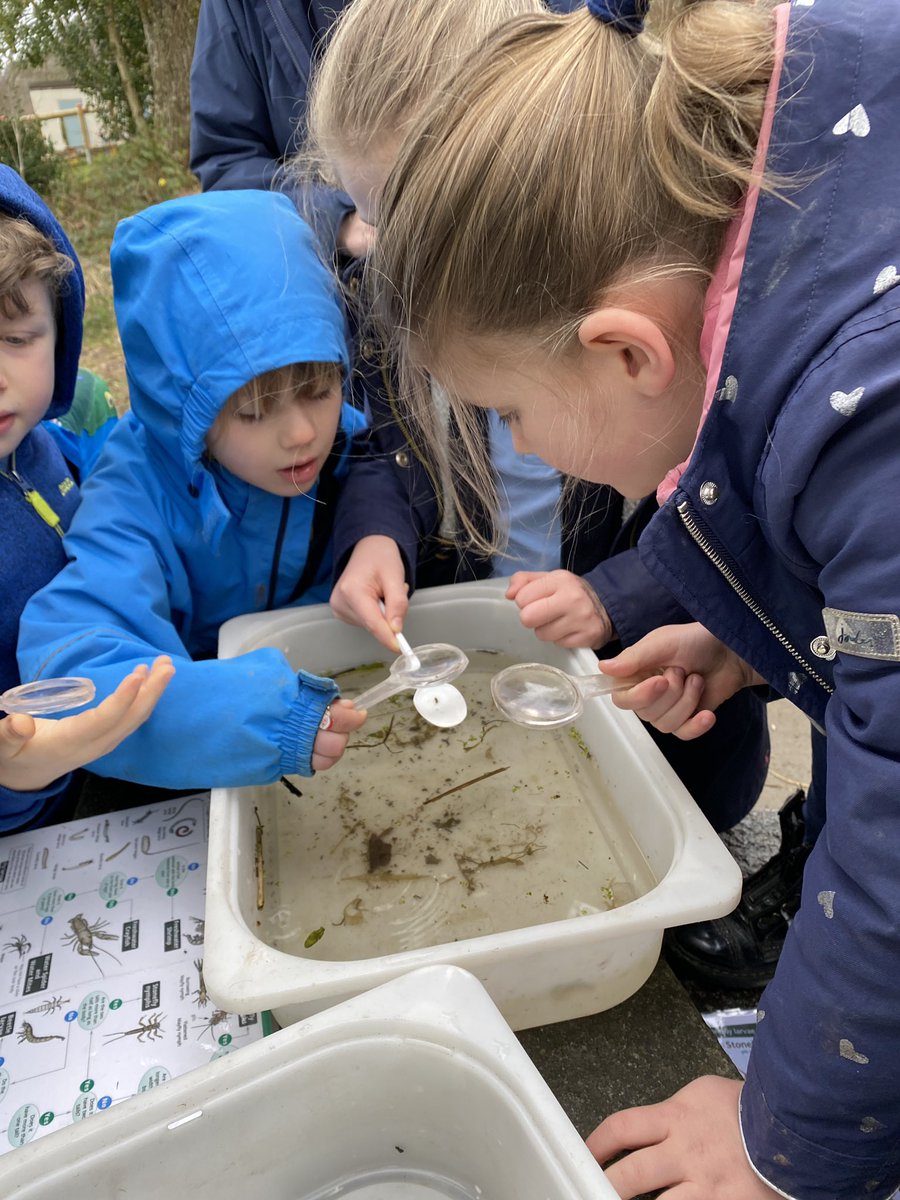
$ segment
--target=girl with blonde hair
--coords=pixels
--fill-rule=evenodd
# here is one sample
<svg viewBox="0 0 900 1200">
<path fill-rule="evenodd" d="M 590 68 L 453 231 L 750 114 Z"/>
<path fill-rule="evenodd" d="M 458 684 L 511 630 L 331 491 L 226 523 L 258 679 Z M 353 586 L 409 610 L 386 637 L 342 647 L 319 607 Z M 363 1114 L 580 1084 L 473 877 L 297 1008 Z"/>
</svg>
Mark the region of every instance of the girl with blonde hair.
<svg viewBox="0 0 900 1200">
<path fill-rule="evenodd" d="M 618 636 L 628 644 L 660 622 L 643 597 L 644 580 L 631 545 L 656 506 L 651 497 L 623 527 L 623 498 L 611 488 L 561 478 L 536 455 L 516 455 L 509 432 L 493 414 L 480 413 L 469 432 L 485 462 L 481 476 L 473 475 L 461 455 L 449 463 L 456 433 L 440 391 L 426 380 L 422 407 L 412 416 L 401 411 L 392 363 L 368 318 L 360 261 L 345 276 L 357 351 L 352 380 L 358 401 L 371 415 L 365 457 L 353 462 L 339 504 L 335 527 L 336 584 L 330 600 L 338 617 L 367 628 L 390 649 L 407 611 L 409 589 L 513 572 L 508 593 L 523 624 L 543 640 L 610 651 Z M 406 135 L 433 96 L 442 94 L 456 69 L 466 63 L 486 36 L 510 21 L 551 19 L 541 0 L 441 0 L 425 5 L 415 0 L 355 0 L 334 26 L 310 95 L 307 151 L 300 168 L 348 191 L 374 234 L 381 189 Z M 727 706 L 715 735 L 695 748 L 653 731 L 677 773 L 719 830 L 733 826 L 756 802 L 766 774 L 768 738 L 764 704 L 748 692 Z M 465 548 L 462 521 L 475 529 L 477 546 Z M 506 214 L 499 205 L 490 216 L 500 230 Z"/>
<path fill-rule="evenodd" d="M 900 1180 L 900 1088 L 895 1067 L 900 1028 L 893 980 L 900 971 L 900 808 L 900 595 L 896 449 L 900 436 L 900 349 L 896 123 L 900 82 L 900 8 L 854 0 L 801 0 L 775 8 L 733 0 L 696 0 L 659 15 L 645 0 L 591 0 L 581 12 L 520 19 L 487 41 L 431 104 L 408 136 L 382 195 L 372 276 L 382 285 L 381 319 L 397 340 L 414 406 L 424 368 L 444 384 L 474 460 L 484 469 L 473 418 L 488 407 L 511 425 L 517 450 L 537 452 L 558 468 L 636 496 L 657 485 L 662 506 L 638 545 L 648 587 L 688 610 L 695 622 L 665 627 L 603 666 L 613 675 L 667 671 L 632 688 L 620 704 L 687 740 L 712 728 L 723 699 L 762 682 L 800 707 L 827 735 L 827 821 L 805 865 L 802 900 L 762 1003 L 747 1081 L 697 1080 L 664 1104 L 611 1116 L 588 1141 L 606 1169 L 623 1200 L 651 1190 L 670 1200 L 751 1200 L 778 1195 L 808 1200 L 890 1197 Z"/>
</svg>

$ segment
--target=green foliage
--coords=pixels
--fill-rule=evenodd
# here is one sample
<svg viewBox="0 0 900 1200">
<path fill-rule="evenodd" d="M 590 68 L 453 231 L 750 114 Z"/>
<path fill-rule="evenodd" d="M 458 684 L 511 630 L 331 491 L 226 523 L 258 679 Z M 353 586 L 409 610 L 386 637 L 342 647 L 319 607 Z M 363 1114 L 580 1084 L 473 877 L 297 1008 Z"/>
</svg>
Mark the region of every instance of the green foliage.
<svg viewBox="0 0 900 1200">
<path fill-rule="evenodd" d="M 0 160 L 20 173 L 29 185 L 45 198 L 50 196 L 60 175 L 63 164 L 42 131 L 40 121 L 26 120 L 13 116 L 0 116 Z"/>
<path fill-rule="evenodd" d="M 96 107 L 101 124 L 110 137 L 117 137 L 135 131 L 134 115 L 128 101 L 113 42 L 118 37 L 139 106 L 145 111 L 150 107 L 151 85 L 143 25 L 135 0 L 42 0 L 37 4 L 29 0 L 0 0 L 0 53 L 28 66 L 42 66 L 50 57 L 59 60 L 72 82 L 89 96 Z"/>
<path fill-rule="evenodd" d="M 79 254 L 106 258 L 115 228 L 119 220 L 155 203 L 197 190 L 196 179 L 179 160 L 149 138 L 132 139 L 95 156 L 91 165 L 79 160 L 66 163 L 55 193 L 54 209 Z"/>
</svg>

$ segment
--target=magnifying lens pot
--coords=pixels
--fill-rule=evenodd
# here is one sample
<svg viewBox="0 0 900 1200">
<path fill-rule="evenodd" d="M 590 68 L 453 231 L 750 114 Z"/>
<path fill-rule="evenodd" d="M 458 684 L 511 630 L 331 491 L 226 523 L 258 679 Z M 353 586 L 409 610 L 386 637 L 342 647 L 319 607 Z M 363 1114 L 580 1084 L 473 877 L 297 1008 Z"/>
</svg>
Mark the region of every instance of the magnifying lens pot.
<svg viewBox="0 0 900 1200">
<path fill-rule="evenodd" d="M 370 708 L 404 690 L 427 690 L 438 691 L 438 685 L 447 685 L 468 667 L 468 658 L 461 649 L 447 644 L 435 643 L 415 647 L 415 667 L 406 655 L 395 660 L 391 665 L 388 678 L 353 699 L 357 709 Z M 417 710 L 434 724 L 442 723 L 437 720 L 439 703 L 451 705 L 449 709 L 454 714 L 454 721 L 448 721 L 447 727 L 460 722 L 464 717 L 455 718 L 459 710 L 459 700 L 465 702 L 457 690 L 441 687 L 437 705 L 433 696 L 425 711 Z M 448 692 L 456 693 L 459 699 L 449 697 Z"/>
<path fill-rule="evenodd" d="M 24 713 L 38 716 L 48 713 L 65 711 L 83 706 L 93 700 L 96 693 L 95 685 L 91 680 L 83 677 L 57 677 L 20 685 L 0 694 L 0 710 L 10 713 Z"/>
<path fill-rule="evenodd" d="M 491 691 L 494 702 L 499 711 L 512 722 L 529 727 L 551 728 L 569 724 L 580 716 L 584 707 L 582 694 L 571 677 L 560 669 L 541 663 L 514 664 L 498 673 L 491 679 Z"/>
</svg>

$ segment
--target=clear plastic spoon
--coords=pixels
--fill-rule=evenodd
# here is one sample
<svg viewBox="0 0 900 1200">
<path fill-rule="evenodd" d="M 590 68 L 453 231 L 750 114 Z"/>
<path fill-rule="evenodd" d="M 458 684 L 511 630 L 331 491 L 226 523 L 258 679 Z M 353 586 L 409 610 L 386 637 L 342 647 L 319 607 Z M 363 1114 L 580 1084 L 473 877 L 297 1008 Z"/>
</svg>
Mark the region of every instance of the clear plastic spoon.
<svg viewBox="0 0 900 1200">
<path fill-rule="evenodd" d="M 543 663 L 524 663 L 511 666 L 494 675 L 491 681 L 491 692 L 496 707 L 510 721 L 524 726 L 547 728 L 559 727 L 574 722 L 582 713 L 586 699 L 633 687 L 636 680 L 610 682 L 609 677 L 601 675 L 571 675 L 558 668 Z"/>
<path fill-rule="evenodd" d="M 0 695 L 0 710 L 10 713 L 24 713 L 36 716 L 81 707 L 93 699 L 96 691 L 94 683 L 89 679 L 81 677 L 57 677 L 23 684 L 8 690 Z"/>
<path fill-rule="evenodd" d="M 449 644 L 435 643 L 420 646 L 396 659 L 390 666 L 389 677 L 353 698 L 354 707 L 369 709 L 394 695 L 406 690 L 415 690 L 414 703 L 421 715 L 431 723 L 443 727 L 450 727 L 460 723 L 466 715 L 465 700 L 456 688 L 451 686 L 451 681 L 460 675 L 468 665 L 468 658 L 462 650 Z"/>
</svg>

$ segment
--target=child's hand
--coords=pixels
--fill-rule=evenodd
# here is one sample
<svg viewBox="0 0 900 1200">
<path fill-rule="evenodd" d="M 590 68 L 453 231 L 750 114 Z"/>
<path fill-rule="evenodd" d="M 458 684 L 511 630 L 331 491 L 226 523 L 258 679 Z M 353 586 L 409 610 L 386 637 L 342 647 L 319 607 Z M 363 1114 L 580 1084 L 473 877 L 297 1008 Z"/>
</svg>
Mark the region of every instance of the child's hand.
<svg viewBox="0 0 900 1200">
<path fill-rule="evenodd" d="M 599 597 L 585 580 L 569 571 L 556 570 L 549 572 L 516 572 L 512 577 L 505 597 L 514 600 L 519 609 L 520 620 L 524 627 L 533 629 L 539 640 L 549 641 L 566 648 L 582 647 L 598 649 L 607 643 L 614 635 L 611 621 Z"/>
<path fill-rule="evenodd" d="M 707 732 L 715 723 L 714 709 L 742 688 L 766 682 L 754 670 L 699 623 L 661 627 L 613 658 L 599 662 L 601 672 L 614 677 L 644 676 L 655 670 L 663 669 L 664 675 L 648 677 L 627 691 L 618 692 L 612 697 L 615 706 L 636 712 L 639 717 L 661 731 L 674 734 L 683 740 L 691 740 Z M 664 689 L 659 679 L 667 682 Z"/>
<path fill-rule="evenodd" d="M 623 1151 L 629 1152 L 604 1168 L 607 1180 L 623 1200 L 650 1193 L 665 1197 L 701 1197 L 705 1200 L 767 1200 L 780 1194 L 769 1188 L 752 1170 L 743 1147 L 737 1109 L 742 1083 L 714 1076 L 696 1079 L 664 1102 L 619 1112 L 606 1119 L 587 1139 L 587 1146 L 602 1167 Z"/>
<path fill-rule="evenodd" d="M 0 721 L 0 785 L 16 791 L 33 791 L 43 789 L 66 774 L 99 758 L 113 749 L 148 718 L 175 671 L 170 658 L 164 656 L 156 659 L 151 670 L 144 665 L 139 666 L 122 681 L 114 693 L 97 706 L 82 713 L 57 720 L 39 719 L 23 714 L 13 714 Z"/>
<path fill-rule="evenodd" d="M 355 709 L 350 700 L 337 700 L 328 706 L 326 713 L 314 742 L 311 764 L 315 771 L 324 771 L 333 766 L 341 757 L 346 747 L 349 733 L 364 725 L 366 717 L 365 711 Z"/>
<path fill-rule="evenodd" d="M 401 629 L 408 607 L 408 589 L 402 557 L 394 540 L 384 535 L 369 535 L 358 542 L 331 594 L 330 604 L 335 615 L 344 622 L 365 628 L 386 648 L 396 654 L 399 650 L 394 634 Z M 384 613 L 379 605 L 383 601 Z"/>
</svg>

